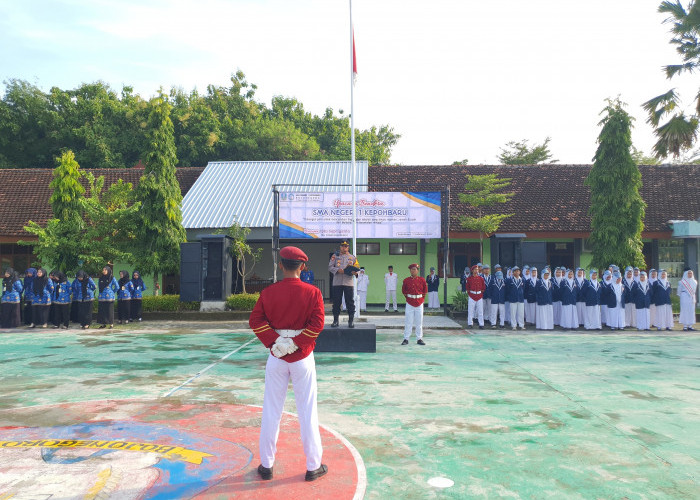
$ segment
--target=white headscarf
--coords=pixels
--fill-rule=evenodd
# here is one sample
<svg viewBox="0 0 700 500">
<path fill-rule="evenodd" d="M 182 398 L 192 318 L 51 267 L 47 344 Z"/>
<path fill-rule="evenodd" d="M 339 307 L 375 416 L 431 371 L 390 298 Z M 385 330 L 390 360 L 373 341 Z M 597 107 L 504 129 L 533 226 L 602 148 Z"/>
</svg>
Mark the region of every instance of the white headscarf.
<svg viewBox="0 0 700 500">
<path fill-rule="evenodd" d="M 655 269 L 650 269 L 648 277 L 649 284 L 652 285 L 653 285 L 655 281 L 659 278 L 655 278 L 650 275 L 653 273 L 658 271 Z M 658 276 L 658 273 L 657 274 Z"/>
<path fill-rule="evenodd" d="M 570 273 L 574 274 L 572 270 L 567 270 L 566 275 L 566 280 L 570 289 L 573 289 L 574 285 L 574 276 L 573 276 L 570 278 L 568 277 L 569 273 Z"/>
<path fill-rule="evenodd" d="M 530 280 L 533 286 L 536 286 L 538 277 L 536 276 L 533 277 L 532 274 L 533 269 L 531 269 L 530 276 Z M 537 270 L 535 268 L 534 270 L 535 274 L 537 274 Z"/>
<path fill-rule="evenodd" d="M 624 279 L 629 287 L 631 287 L 634 282 L 633 272 L 632 268 L 629 268 L 629 266 L 625 272 Z M 629 274 L 627 273 L 632 273 L 632 276 L 630 277 L 626 276 Z"/>
<path fill-rule="evenodd" d="M 616 301 L 618 304 L 621 300 L 622 296 L 622 283 L 617 283 L 617 278 L 613 281 L 612 286 L 612 288 L 616 296 Z"/>
<path fill-rule="evenodd" d="M 682 290 L 684 290 L 691 296 L 695 295 L 697 288 L 697 281 L 689 276 L 691 271 L 685 271 L 682 279 L 679 283 L 677 289 L 677 295 L 681 295 Z"/>
<path fill-rule="evenodd" d="M 663 270 L 659 273 L 659 277 L 658 280 L 664 288 L 668 288 L 669 284 L 667 278 L 667 272 L 664 270 Z M 666 277 L 661 277 L 664 275 L 666 275 Z"/>
<path fill-rule="evenodd" d="M 641 271 L 639 274 L 639 279 L 638 283 L 642 290 L 644 294 L 646 294 L 649 287 L 649 281 L 647 280 L 647 276 L 646 272 Z M 642 281 L 642 277 L 644 278 Z"/>
<path fill-rule="evenodd" d="M 585 271 L 584 269 L 580 267 L 576 269 L 575 278 L 580 288 L 581 287 L 582 287 L 585 280 Z M 578 275 L 581 274 L 581 276 Z"/>
</svg>

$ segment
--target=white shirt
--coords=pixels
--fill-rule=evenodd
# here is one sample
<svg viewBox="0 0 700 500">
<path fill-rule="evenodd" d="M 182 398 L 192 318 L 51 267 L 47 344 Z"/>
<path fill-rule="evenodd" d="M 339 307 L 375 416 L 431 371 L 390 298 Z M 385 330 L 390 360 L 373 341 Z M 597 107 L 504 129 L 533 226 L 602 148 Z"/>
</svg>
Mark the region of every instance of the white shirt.
<svg viewBox="0 0 700 500">
<path fill-rule="evenodd" d="M 384 277 L 386 290 L 390 291 L 394 291 L 398 289 L 397 288 L 398 277 L 396 273 L 386 273 Z"/>
<path fill-rule="evenodd" d="M 365 274 L 361 272 L 359 272 L 357 278 L 357 290 L 360 291 L 366 291 L 368 290 L 369 282 L 369 277 Z"/>
</svg>

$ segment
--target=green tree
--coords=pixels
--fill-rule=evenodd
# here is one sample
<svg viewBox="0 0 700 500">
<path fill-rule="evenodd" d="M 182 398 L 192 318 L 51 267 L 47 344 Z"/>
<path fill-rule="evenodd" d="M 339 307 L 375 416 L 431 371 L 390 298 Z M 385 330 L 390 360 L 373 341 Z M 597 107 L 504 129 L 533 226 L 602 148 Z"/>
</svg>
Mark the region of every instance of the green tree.
<svg viewBox="0 0 700 500">
<path fill-rule="evenodd" d="M 619 99 L 609 100 L 606 108 L 600 113 L 605 115 L 600 124 L 602 128 L 598 138 L 598 146 L 594 159 L 594 163 L 584 184 L 591 188 L 591 201 L 589 211 L 592 229 L 590 239 L 593 250 L 592 266 L 601 269 L 613 263 L 623 267 L 630 265 L 642 267 L 644 263 L 641 234 L 646 205 L 638 192 L 642 184 L 640 172 L 630 152 L 632 119 L 623 108 L 624 104 Z"/>
<path fill-rule="evenodd" d="M 513 192 L 497 192 L 511 185 L 510 184 L 511 178 L 501 178 L 494 174 L 485 175 L 466 175 L 467 181 L 464 188 L 466 193 L 459 193 L 459 200 L 476 210 L 476 217 L 468 216 L 460 216 L 459 218 L 462 228 L 479 232 L 480 238 L 480 257 L 483 262 L 483 243 L 484 235 L 489 235 L 495 233 L 503 220 L 514 214 L 484 214 L 484 208 L 508 202 L 514 194 Z"/>
<path fill-rule="evenodd" d="M 646 155 L 643 151 L 639 150 L 633 145 L 631 147 L 631 155 L 636 165 L 658 165 L 661 163 L 659 159 L 654 156 L 650 156 Z"/>
<path fill-rule="evenodd" d="M 235 221 L 228 229 L 218 231 L 217 234 L 225 234 L 232 238 L 232 244 L 230 248 L 230 252 L 233 258 L 236 259 L 236 267 L 238 275 L 241 276 L 242 284 L 242 293 L 246 293 L 246 278 L 252 274 L 256 263 L 260 260 L 263 250 L 263 248 L 253 249 L 247 241 L 247 237 L 250 232 L 249 228 L 241 226 L 238 221 Z"/>
<path fill-rule="evenodd" d="M 140 179 L 136 192 L 136 199 L 141 202 L 137 227 L 137 237 L 138 245 L 135 256 L 137 265 L 144 274 L 153 274 L 156 282 L 160 273 L 176 272 L 179 268 L 180 244 L 186 240 L 186 234 L 182 224 L 181 204 L 182 198 L 180 187 L 175 175 L 175 166 L 177 161 L 172 122 L 170 116 L 171 107 L 162 92 L 151 100 L 147 131 L 147 150 L 144 155 L 145 165 L 144 175 Z"/>
<path fill-rule="evenodd" d="M 72 151 L 68 150 L 62 154 L 58 162 L 58 166 L 53 171 L 53 179 L 49 186 L 52 190 L 52 194 L 50 198 L 51 207 L 55 218 L 66 221 L 70 219 L 75 220 L 80 218 L 80 201 L 83 196 L 85 189 L 80 182 L 81 174 L 78 163 Z"/>
<path fill-rule="evenodd" d="M 672 155 L 677 158 L 685 151 L 691 148 L 696 141 L 700 116 L 700 90 L 694 98 L 694 108 L 688 116 L 681 107 L 680 97 L 674 88 L 649 100 L 642 105 L 648 114 L 647 122 L 651 124 L 658 139 L 653 148 L 655 156 L 660 159 Z M 685 9 L 680 0 L 672 1 L 666 0 L 659 5 L 658 12 L 669 15 L 663 23 L 671 23 L 672 44 L 681 57 L 682 64 L 665 65 L 664 70 L 668 80 L 684 73 L 692 73 L 700 67 L 700 41 L 698 37 L 700 30 L 700 5 L 691 0 Z"/>
<path fill-rule="evenodd" d="M 551 160 L 552 156 L 548 146 L 551 139 L 548 136 L 542 144 L 530 146 L 527 139 L 520 141 L 510 141 L 501 149 L 501 153 L 497 157 L 499 162 L 505 165 L 532 165 L 546 163 L 555 163 L 559 160 Z"/>
<path fill-rule="evenodd" d="M 455 166 L 463 166 L 468 165 L 469 160 L 468 159 L 465 159 L 461 160 L 455 161 L 450 165 Z"/>
</svg>

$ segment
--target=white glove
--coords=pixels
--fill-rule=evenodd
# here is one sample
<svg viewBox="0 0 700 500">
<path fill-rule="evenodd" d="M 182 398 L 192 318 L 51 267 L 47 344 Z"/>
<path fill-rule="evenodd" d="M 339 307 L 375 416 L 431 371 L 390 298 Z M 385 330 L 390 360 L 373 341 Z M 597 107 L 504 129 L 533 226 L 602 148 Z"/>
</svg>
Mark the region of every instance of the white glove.
<svg viewBox="0 0 700 500">
<path fill-rule="evenodd" d="M 271 349 L 272 354 L 277 357 L 280 358 L 286 355 L 295 352 L 299 347 L 293 342 L 291 338 L 279 337 Z"/>
</svg>

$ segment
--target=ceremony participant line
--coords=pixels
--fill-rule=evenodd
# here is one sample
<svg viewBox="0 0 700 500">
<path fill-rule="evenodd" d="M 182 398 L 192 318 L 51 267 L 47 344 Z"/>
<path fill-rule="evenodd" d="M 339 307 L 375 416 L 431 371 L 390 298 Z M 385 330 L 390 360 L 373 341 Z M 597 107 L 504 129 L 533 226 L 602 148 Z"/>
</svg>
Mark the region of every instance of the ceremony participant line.
<svg viewBox="0 0 700 500">
<path fill-rule="evenodd" d="M 225 355 L 218 360 L 198 372 L 193 376 L 182 384 L 175 388 L 170 391 L 161 397 L 169 397 L 177 391 L 181 389 L 188 384 L 193 381 L 213 367 L 226 359 L 233 354 L 239 351 L 258 338 L 254 337 L 248 341 L 234 350 Z"/>
</svg>

